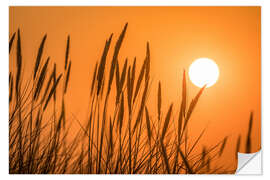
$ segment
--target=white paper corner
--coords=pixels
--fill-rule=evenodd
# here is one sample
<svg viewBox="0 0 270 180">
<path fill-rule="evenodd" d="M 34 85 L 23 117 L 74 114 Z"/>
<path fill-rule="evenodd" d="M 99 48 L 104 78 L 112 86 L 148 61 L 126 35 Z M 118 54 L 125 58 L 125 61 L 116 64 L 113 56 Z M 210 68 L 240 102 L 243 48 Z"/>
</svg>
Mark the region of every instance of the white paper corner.
<svg viewBox="0 0 270 180">
<path fill-rule="evenodd" d="M 261 175 L 262 173 L 262 165 L 261 154 L 261 150 L 255 153 L 248 153 L 250 154 L 244 153 L 238 153 L 238 160 L 237 169 L 235 173 L 235 174 L 248 175 Z"/>
</svg>

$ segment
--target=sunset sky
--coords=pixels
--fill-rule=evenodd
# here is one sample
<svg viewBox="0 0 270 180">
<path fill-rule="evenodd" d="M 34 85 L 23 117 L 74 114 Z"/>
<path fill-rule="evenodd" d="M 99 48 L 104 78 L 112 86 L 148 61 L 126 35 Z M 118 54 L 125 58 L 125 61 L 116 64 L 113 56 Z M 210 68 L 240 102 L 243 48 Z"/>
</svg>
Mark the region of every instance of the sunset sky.
<svg viewBox="0 0 270 180">
<path fill-rule="evenodd" d="M 28 64 L 24 66 L 25 74 L 30 73 L 26 70 L 34 64 L 38 48 L 43 36 L 47 34 L 44 59 L 50 56 L 53 61 L 63 67 L 65 56 L 66 40 L 69 33 L 71 38 L 70 55 L 73 65 L 67 104 L 71 112 L 81 119 L 86 119 L 89 100 L 89 87 L 96 61 L 100 60 L 105 41 L 113 32 L 112 48 L 126 22 L 128 22 L 127 33 L 119 55 L 120 68 L 127 57 L 131 63 L 136 55 L 139 68 L 145 58 L 146 42 L 150 42 L 151 64 L 151 77 L 153 81 L 148 102 L 156 102 L 158 80 L 162 83 L 163 108 L 163 115 L 167 112 L 168 106 L 172 101 L 178 109 L 181 98 L 181 85 L 183 69 L 187 71 L 191 63 L 198 58 L 206 57 L 214 60 L 219 67 L 220 75 L 217 83 L 205 90 L 191 118 L 190 133 L 196 138 L 205 127 L 206 132 L 202 139 L 202 144 L 210 146 L 222 140 L 225 136 L 229 135 L 228 147 L 225 153 L 229 158 L 224 159 L 225 163 L 235 162 L 233 153 L 238 135 L 246 136 L 250 112 L 254 111 L 254 123 L 252 135 L 252 152 L 260 150 L 261 101 L 261 7 L 10 7 L 9 15 L 10 20 L 9 29 L 9 37 L 20 28 L 21 32 L 23 60 Z M 187 85 L 189 103 L 200 89 L 188 81 Z M 150 108 L 152 114 L 156 113 L 156 103 L 148 103 Z M 112 51 L 110 51 L 109 61 L 110 60 Z M 243 145 L 241 151 L 245 150 Z"/>
</svg>

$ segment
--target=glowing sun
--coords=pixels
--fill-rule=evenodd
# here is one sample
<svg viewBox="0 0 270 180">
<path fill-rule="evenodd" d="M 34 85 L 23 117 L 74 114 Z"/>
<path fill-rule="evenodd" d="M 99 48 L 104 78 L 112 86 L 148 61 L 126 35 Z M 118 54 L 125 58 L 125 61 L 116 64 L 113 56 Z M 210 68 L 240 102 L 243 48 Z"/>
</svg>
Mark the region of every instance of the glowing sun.
<svg viewBox="0 0 270 180">
<path fill-rule="evenodd" d="M 197 59 L 190 65 L 188 74 L 190 79 L 193 84 L 199 87 L 203 87 L 205 84 L 207 88 L 215 84 L 219 77 L 219 69 L 216 63 L 212 60 L 208 58 L 201 58 Z"/>
</svg>

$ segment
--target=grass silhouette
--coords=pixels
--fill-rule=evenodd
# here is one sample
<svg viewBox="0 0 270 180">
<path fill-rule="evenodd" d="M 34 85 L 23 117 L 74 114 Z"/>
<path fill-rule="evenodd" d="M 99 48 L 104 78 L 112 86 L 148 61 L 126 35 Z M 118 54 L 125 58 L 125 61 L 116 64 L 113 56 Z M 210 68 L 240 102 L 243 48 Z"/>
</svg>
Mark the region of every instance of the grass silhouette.
<svg viewBox="0 0 270 180">
<path fill-rule="evenodd" d="M 162 106 L 162 86 L 159 81 L 157 93 L 157 115 L 151 113 L 152 109 L 147 108 L 147 101 L 151 84 L 150 69 L 150 44 L 146 43 L 146 54 L 142 67 L 138 69 L 135 58 L 132 63 L 126 58 L 123 68 L 119 68 L 118 57 L 129 24 L 126 23 L 114 47 L 112 61 L 108 61 L 107 54 L 112 48 L 111 42 L 113 34 L 106 40 L 101 59 L 96 64 L 92 79 L 90 91 L 90 104 L 88 120 L 86 125 L 77 120 L 80 127 L 74 138 L 68 140 L 69 128 L 66 117 L 65 96 L 68 91 L 69 81 L 72 74 L 72 62 L 69 57 L 70 45 L 70 36 L 67 37 L 64 72 L 58 72 L 58 64 L 51 65 L 49 56 L 44 63 L 43 51 L 48 36 L 44 35 L 38 50 L 31 78 L 27 79 L 23 73 L 23 60 L 20 34 L 20 30 L 12 35 L 9 42 L 9 54 L 14 46 L 16 51 L 16 66 L 10 69 L 9 78 L 9 170 L 10 174 L 61 174 L 65 173 L 96 174 L 174 174 L 233 173 L 234 170 L 210 165 L 222 155 L 227 143 L 228 136 L 212 147 L 204 147 L 201 153 L 194 153 L 194 149 L 198 148 L 198 144 L 205 131 L 204 129 L 191 146 L 186 146 L 189 140 L 188 129 L 190 118 L 201 96 L 205 90 L 205 85 L 188 104 L 187 100 L 187 87 L 185 70 L 183 73 L 181 106 L 177 108 L 172 102 L 163 118 L 163 113 L 166 108 Z M 250 137 L 253 113 L 251 115 L 246 148 L 249 153 L 251 148 L 251 141 Z M 108 111 L 108 104 L 114 104 L 112 112 Z M 238 153 L 240 146 L 240 135 L 236 147 Z M 175 129 L 172 128 L 173 119 L 177 119 Z M 111 93 L 111 88 L 116 88 L 116 95 Z M 179 115 L 173 118 L 173 111 Z M 105 72 L 106 66 L 110 67 L 109 71 Z"/>
</svg>

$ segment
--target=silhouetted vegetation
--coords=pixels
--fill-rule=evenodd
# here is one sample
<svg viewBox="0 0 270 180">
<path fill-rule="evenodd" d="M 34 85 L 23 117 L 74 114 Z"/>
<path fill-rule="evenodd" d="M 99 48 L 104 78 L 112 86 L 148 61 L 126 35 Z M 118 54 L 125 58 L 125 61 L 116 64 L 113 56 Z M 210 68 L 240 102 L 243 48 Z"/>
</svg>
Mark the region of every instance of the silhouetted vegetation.
<svg viewBox="0 0 270 180">
<path fill-rule="evenodd" d="M 150 70 L 150 44 L 146 43 L 146 54 L 142 65 L 139 69 L 135 58 L 131 63 L 127 58 L 122 68 L 119 64 L 119 54 L 126 32 L 128 24 L 126 24 L 114 47 L 111 61 L 107 59 L 108 52 L 112 50 L 111 42 L 113 34 L 106 40 L 101 59 L 95 63 L 90 90 L 90 104 L 87 123 L 76 119 L 81 128 L 77 132 L 75 137 L 68 138 L 70 125 L 67 121 L 65 103 L 65 96 L 68 91 L 69 82 L 72 75 L 72 62 L 69 56 L 71 39 L 68 35 L 64 63 L 64 67 L 60 68 L 47 57 L 44 57 L 43 51 L 46 44 L 47 35 L 43 37 L 36 56 L 35 64 L 31 73 L 31 78 L 24 77 L 22 46 L 19 30 L 11 36 L 9 44 L 9 52 L 15 46 L 15 66 L 10 69 L 9 81 L 9 170 L 11 174 L 84 173 L 129 173 L 144 173 L 148 174 L 165 173 L 171 174 L 188 173 L 233 173 L 232 169 L 220 166 L 212 166 L 212 163 L 222 156 L 229 137 L 225 138 L 212 147 L 203 147 L 201 153 L 193 153 L 205 131 L 204 129 L 194 142 L 188 146 L 189 136 L 188 131 L 190 118 L 206 87 L 201 88 L 195 97 L 188 103 L 187 98 L 187 87 L 185 70 L 182 75 L 182 95 L 180 107 L 176 107 L 172 102 L 168 109 L 162 106 L 164 100 L 162 96 L 163 90 L 160 81 L 157 88 L 157 114 L 147 106 L 151 83 Z M 246 148 L 247 153 L 251 151 L 251 140 L 250 136 L 252 124 L 252 117 L 251 113 Z M 240 146 L 240 135 L 236 147 L 238 153 Z M 113 104 L 113 110 L 108 111 L 108 104 Z M 111 88 L 116 88 L 115 95 L 111 93 Z M 107 73 L 106 66 L 110 67 Z M 13 43 L 16 36 L 17 42 Z M 177 117 L 172 116 L 177 112 Z"/>
</svg>

